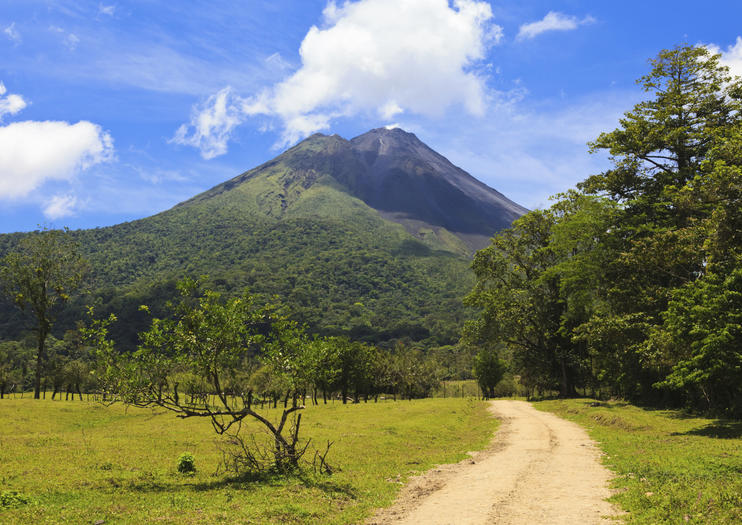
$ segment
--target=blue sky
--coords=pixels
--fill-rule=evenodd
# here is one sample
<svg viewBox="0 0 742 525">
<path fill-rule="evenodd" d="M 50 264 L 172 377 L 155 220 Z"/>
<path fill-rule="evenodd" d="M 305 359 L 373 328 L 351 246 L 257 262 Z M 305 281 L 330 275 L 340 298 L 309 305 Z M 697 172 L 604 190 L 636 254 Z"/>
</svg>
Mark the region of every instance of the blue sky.
<svg viewBox="0 0 742 525">
<path fill-rule="evenodd" d="M 615 127 L 619 116 L 643 97 L 634 80 L 647 71 L 647 60 L 660 50 L 681 43 L 710 45 L 737 74 L 742 74 L 742 1 L 619 1 L 358 0 L 347 2 L 320 0 L 166 1 L 4 0 L 0 6 L 0 232 L 32 230 L 40 224 L 81 228 L 109 225 L 157 213 L 273 157 L 311 132 L 336 133 L 349 139 L 374 127 L 394 124 L 410 131 L 464 169 L 517 202 L 531 208 L 548 205 L 548 198 L 607 166 L 606 158 L 588 155 L 586 142 Z"/>
</svg>

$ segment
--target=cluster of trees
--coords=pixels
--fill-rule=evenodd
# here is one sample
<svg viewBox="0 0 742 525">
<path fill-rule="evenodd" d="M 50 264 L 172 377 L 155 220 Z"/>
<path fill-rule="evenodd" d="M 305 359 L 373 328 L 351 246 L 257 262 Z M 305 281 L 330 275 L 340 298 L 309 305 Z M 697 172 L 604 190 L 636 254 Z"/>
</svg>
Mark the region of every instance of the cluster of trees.
<svg viewBox="0 0 742 525">
<path fill-rule="evenodd" d="M 91 344 L 80 337 L 85 329 L 68 330 L 60 340 L 50 334 L 61 308 L 81 286 L 89 264 L 80 254 L 80 247 L 67 230 L 43 230 L 23 237 L 14 250 L 0 261 L 0 288 L 32 322 L 34 331 L 21 340 L 0 342 L 0 398 L 7 393 L 32 389 L 37 399 L 51 390 L 53 399 L 64 390 L 67 395 L 106 391 L 105 384 L 101 382 L 99 355 L 92 351 Z M 264 403 L 272 400 L 274 407 L 281 398 L 285 407 L 290 397 L 304 397 L 309 393 L 314 404 L 320 395 L 324 399 L 339 397 L 343 402 L 376 399 L 382 393 L 409 398 L 428 396 L 441 377 L 449 377 L 457 362 L 447 359 L 448 375 L 433 359 L 426 359 L 420 350 L 406 349 L 402 343 L 386 350 L 344 337 L 309 337 L 299 325 L 282 314 L 282 338 L 291 331 L 291 353 L 285 365 L 293 370 L 290 382 L 285 373 L 263 362 L 265 352 L 257 351 L 260 346 L 243 341 L 240 351 L 245 353 L 242 360 L 229 363 L 230 386 L 221 390 L 232 395 L 249 390 Z M 151 355 L 161 359 L 173 350 L 174 341 L 160 341 L 154 351 L 148 345 L 154 330 L 175 330 L 176 319 L 193 314 L 194 298 L 186 300 L 185 295 L 199 296 L 198 283 L 187 279 L 178 283 L 165 283 L 163 289 L 178 292 L 181 298 L 177 308 L 162 308 L 154 312 L 142 307 L 137 314 L 152 326 L 137 335 L 138 345 L 125 344 L 114 350 L 112 341 L 108 336 L 111 322 L 101 325 L 111 346 L 109 356 L 124 354 L 138 346 L 140 356 L 148 347 Z M 200 310 L 231 308 L 233 317 L 248 326 L 246 315 L 256 298 L 248 294 L 223 301 L 219 292 L 206 291 Z M 197 374 L 176 384 L 186 385 L 191 397 L 204 394 L 193 389 L 205 386 Z M 277 306 L 266 306 L 263 314 L 273 327 L 280 326 L 268 311 L 279 311 Z M 213 320 L 215 334 L 220 328 L 228 332 L 227 317 Z M 218 385 L 209 385 L 212 394 L 219 390 Z M 93 347 L 102 341 L 92 338 Z M 148 377 L 152 384 L 158 384 L 154 377 Z M 236 311 L 237 305 L 243 305 L 243 311 Z"/>
<path fill-rule="evenodd" d="M 90 348 L 81 343 L 78 331 L 68 331 L 62 340 L 49 335 L 45 343 L 45 356 L 40 364 L 39 385 L 41 396 L 45 398 L 47 392 L 51 392 L 51 399 L 64 395 L 65 399 L 73 398 L 77 394 L 81 400 L 83 394 L 97 391 L 95 377 L 90 373 L 94 368 L 94 358 L 91 354 Z M 34 335 L 19 341 L 0 341 L 0 400 L 7 394 L 17 392 L 35 391 L 36 373 L 38 362 L 38 351 Z"/>
<path fill-rule="evenodd" d="M 287 317 L 279 306 L 268 304 L 260 307 L 249 293 L 229 299 L 211 290 L 202 291 L 197 281 L 185 279 L 177 285 L 182 297 L 171 306 L 171 315 L 165 318 L 153 318 L 149 329 L 140 335 L 141 342 L 135 350 L 123 352 L 117 350 L 109 335 L 109 328 L 116 318 L 94 320 L 80 331 L 85 342 L 96 351 L 97 367 L 95 371 L 104 399 L 141 407 L 161 406 L 183 417 L 207 417 L 218 434 L 228 434 L 239 449 L 230 462 L 236 469 L 295 468 L 307 447 L 299 441 L 300 413 L 308 397 L 316 404 L 320 393 L 324 402 L 336 392 L 344 402 L 377 399 L 381 392 L 398 393 L 409 398 L 427 396 L 435 385 L 435 369 L 419 359 L 419 354 L 400 350 L 396 356 L 390 356 L 367 344 L 334 337 L 310 337 L 301 326 Z M 246 442 L 239 434 L 244 419 L 256 420 L 270 435 L 269 446 L 263 446 L 255 440 Z M 270 419 L 264 411 L 267 406 L 283 410 L 277 422 Z"/>
<path fill-rule="evenodd" d="M 651 71 L 639 80 L 649 97 L 624 115 L 617 130 L 601 134 L 589 147 L 609 154 L 613 167 L 578 184 L 577 189 L 557 196 L 552 207 L 527 214 L 493 239 L 492 245 L 476 254 L 473 267 L 478 281 L 466 302 L 481 309 L 481 316 L 467 325 L 466 336 L 472 341 L 503 342 L 512 366 L 528 389 L 574 394 L 577 388 L 652 403 L 682 403 L 714 413 L 742 414 L 742 84 L 703 47 L 682 46 L 661 52 L 651 63 Z"/>
</svg>

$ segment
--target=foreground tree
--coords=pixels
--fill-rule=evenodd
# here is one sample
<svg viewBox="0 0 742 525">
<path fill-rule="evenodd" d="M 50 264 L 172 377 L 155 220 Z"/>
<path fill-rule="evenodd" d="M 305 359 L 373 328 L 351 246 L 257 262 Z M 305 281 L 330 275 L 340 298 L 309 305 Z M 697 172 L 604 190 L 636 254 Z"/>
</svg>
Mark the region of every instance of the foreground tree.
<svg viewBox="0 0 742 525">
<path fill-rule="evenodd" d="M 712 202 L 689 188 L 703 186 L 708 173 L 704 166 L 712 152 L 727 141 L 728 132 L 742 120 L 742 85 L 719 62 L 719 57 L 702 47 L 681 46 L 660 52 L 651 62 L 651 72 L 637 81 L 650 97 L 624 114 L 617 129 L 600 135 L 591 145 L 592 151 L 605 151 L 611 155 L 613 166 L 603 173 L 590 177 L 578 186 L 587 194 L 605 196 L 617 205 L 613 219 L 596 249 L 603 252 L 603 278 L 595 284 L 595 295 L 603 300 L 603 304 L 579 330 L 584 341 L 594 350 L 619 347 L 614 354 L 620 369 L 611 374 L 620 388 L 619 395 L 647 399 L 659 393 L 653 385 L 667 375 L 678 356 L 670 356 L 656 335 L 675 290 L 695 280 L 707 271 L 709 260 L 703 252 L 710 230 L 698 227 L 708 219 Z"/>
<path fill-rule="evenodd" d="M 37 346 L 34 388 L 34 399 L 40 399 L 42 377 L 45 369 L 47 338 L 51 331 L 58 306 L 68 301 L 72 293 L 78 290 L 88 269 L 88 263 L 79 252 L 79 246 L 70 236 L 68 230 L 54 230 L 44 229 L 22 237 L 15 250 L 0 260 L 0 287 L 20 309 L 31 314 L 35 320 L 35 329 L 37 336 Z"/>
<path fill-rule="evenodd" d="M 612 168 L 577 185 L 580 191 L 566 192 L 551 209 L 531 211 L 493 239 L 492 246 L 478 252 L 473 263 L 478 282 L 467 300 L 481 309 L 480 319 L 469 324 L 467 333 L 474 343 L 505 343 L 512 355 L 514 370 L 521 374 L 525 386 L 553 388 L 559 379 L 562 395 L 579 385 L 642 402 L 682 403 L 712 412 L 740 415 L 742 322 L 742 183 L 742 81 L 719 64 L 719 57 L 700 47 L 682 46 L 660 52 L 651 63 L 651 71 L 639 80 L 649 98 L 624 114 L 617 129 L 600 135 L 590 148 L 611 154 Z"/>
<path fill-rule="evenodd" d="M 210 291 L 199 292 L 197 281 L 187 279 L 179 284 L 182 299 L 173 308 L 173 317 L 169 319 L 153 319 L 151 328 L 140 335 L 142 342 L 137 351 L 124 355 L 117 354 L 107 336 L 108 324 L 115 319 L 95 323 L 84 331 L 87 340 L 97 348 L 100 360 L 99 373 L 108 399 L 140 407 L 159 406 L 171 411 L 181 418 L 208 418 L 217 434 L 228 434 L 232 443 L 238 445 L 240 453 L 231 457 L 233 470 L 266 468 L 266 451 L 251 440 L 244 441 L 239 434 L 244 420 L 250 419 L 260 424 L 270 435 L 271 445 L 269 467 L 284 470 L 296 467 L 308 444 L 299 447 L 300 414 L 293 415 L 304 408 L 299 392 L 301 355 L 307 342 L 303 332 L 297 325 L 289 321 L 273 306 L 257 307 L 249 294 L 225 300 L 218 293 Z M 271 421 L 258 407 L 251 385 L 250 374 L 257 359 L 263 363 L 268 375 L 279 378 L 286 387 L 284 407 L 277 422 Z"/>
</svg>

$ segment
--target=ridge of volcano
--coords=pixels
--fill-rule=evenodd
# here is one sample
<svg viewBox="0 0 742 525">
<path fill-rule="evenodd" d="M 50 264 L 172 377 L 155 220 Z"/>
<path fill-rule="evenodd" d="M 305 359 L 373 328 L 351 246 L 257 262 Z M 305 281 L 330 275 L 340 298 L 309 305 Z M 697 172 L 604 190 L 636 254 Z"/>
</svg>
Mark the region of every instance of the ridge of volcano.
<svg viewBox="0 0 742 525">
<path fill-rule="evenodd" d="M 337 135 L 314 134 L 272 160 L 239 175 L 179 205 L 192 206 L 240 188 L 249 194 L 257 189 L 256 202 L 267 216 L 279 217 L 292 214 L 291 208 L 301 200 L 303 193 L 316 185 L 332 185 L 377 211 L 383 218 L 403 225 L 408 232 L 418 238 L 446 237 L 444 230 L 457 237 L 466 250 L 472 252 L 487 245 L 489 238 L 528 210 L 473 177 L 427 146 L 414 135 L 399 128 L 377 128 L 348 141 Z M 261 179 L 273 181 L 269 188 L 257 188 Z M 315 213 L 323 214 L 322 206 L 313 208 Z"/>
</svg>

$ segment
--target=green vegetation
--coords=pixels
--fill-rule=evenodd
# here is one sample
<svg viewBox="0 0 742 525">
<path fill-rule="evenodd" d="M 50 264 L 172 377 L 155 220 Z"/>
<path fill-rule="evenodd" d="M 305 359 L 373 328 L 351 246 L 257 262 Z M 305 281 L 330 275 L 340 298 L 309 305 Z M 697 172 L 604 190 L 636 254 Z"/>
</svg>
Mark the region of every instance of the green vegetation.
<svg viewBox="0 0 742 525">
<path fill-rule="evenodd" d="M 41 382 L 47 362 L 47 338 L 51 331 L 56 315 L 55 307 L 69 300 L 71 294 L 79 288 L 87 268 L 87 262 L 79 255 L 79 247 L 71 240 L 67 230 L 44 230 L 22 238 L 13 251 L 0 260 L 0 290 L 22 311 L 27 310 L 33 315 L 37 344 L 34 384 L 34 398 L 39 399 L 41 390 Z"/>
<path fill-rule="evenodd" d="M 734 78 L 705 47 L 683 46 L 661 52 L 651 63 L 651 71 L 638 81 L 650 97 L 625 114 L 618 129 L 599 135 L 590 148 L 611 154 L 613 167 L 578 184 L 578 189 L 561 195 L 551 209 L 531 211 L 495 237 L 491 246 L 476 253 L 474 266 L 477 282 L 466 303 L 481 310 L 480 318 L 467 324 L 469 342 L 506 345 L 513 371 L 530 393 L 557 391 L 563 396 L 575 395 L 579 387 L 599 396 L 613 396 L 657 404 L 684 405 L 712 414 L 742 417 L 742 230 L 742 79 Z"/>
<path fill-rule="evenodd" d="M 614 487 L 619 490 L 612 500 L 628 512 L 627 523 L 654 525 L 661 524 L 694 523 L 735 524 L 742 521 L 742 422 L 694 417 L 681 411 L 644 409 L 622 402 L 599 402 L 581 399 L 537 402 L 535 406 L 572 420 L 588 428 L 591 437 L 599 442 L 606 455 L 604 463 L 616 473 Z"/>
<path fill-rule="evenodd" d="M 188 452 L 183 452 L 178 458 L 177 467 L 177 471 L 183 474 L 191 474 L 196 472 L 195 458 L 192 454 Z"/>
<path fill-rule="evenodd" d="M 237 296 L 246 288 L 267 302 L 276 294 L 292 307 L 293 319 L 308 324 L 312 333 L 347 336 L 353 339 L 392 346 L 397 339 L 433 347 L 457 343 L 460 327 L 469 312 L 460 301 L 473 283 L 469 253 L 459 239 L 450 234 L 413 236 L 397 223 L 383 219 L 379 213 L 351 195 L 330 174 L 334 168 L 327 156 L 335 138 L 317 136 L 301 143 L 266 166 L 262 166 L 167 211 L 148 218 L 104 228 L 70 232 L 91 264 L 90 295 L 74 300 L 59 319 L 54 335 L 59 338 L 82 318 L 87 304 L 95 304 L 99 315 L 113 313 L 123 321 L 112 328 L 116 343 L 133 348 L 138 343 L 137 334 L 148 326 L 148 317 L 137 309 L 143 303 L 151 306 L 154 315 L 164 315 L 166 301 L 176 296 L 175 283 L 185 276 L 210 275 L 209 288 Z M 21 339 L 28 326 L 8 302 L 0 311 L 0 331 L 6 339 Z M 26 234 L 0 235 L 0 256 L 10 251 Z"/>
<path fill-rule="evenodd" d="M 485 398 L 491 398 L 496 396 L 495 391 L 496 387 L 503 380 L 507 367 L 507 363 L 501 359 L 495 349 L 491 348 L 482 348 L 475 357 L 474 362 L 474 374 Z"/>
<path fill-rule="evenodd" d="M 467 451 L 481 449 L 489 440 L 497 422 L 488 416 L 485 404 L 469 399 L 437 399 L 344 405 L 338 402 L 306 408 L 305 430 L 319 445 L 333 440 L 332 463 L 340 469 L 331 476 L 321 475 L 247 477 L 234 481 L 224 474 L 215 474 L 223 456 L 214 445 L 215 436 L 210 424 L 201 418 L 174 422 L 172 414 L 147 409 L 125 408 L 121 405 L 106 407 L 96 403 L 21 399 L 16 397 L 0 403 L 0 462 L 3 466 L 0 481 L 0 491 L 16 491 L 32 500 L 29 504 L 0 510 L 1 523 L 92 523 L 102 519 L 109 523 L 216 523 L 231 522 L 348 524 L 362 520 L 372 508 L 389 505 L 408 476 L 437 464 L 463 460 Z M 186 449 L 197 459 L 197 471 L 190 477 L 178 473 L 176 459 Z M 280 408 L 268 416 L 280 416 Z"/>
</svg>

